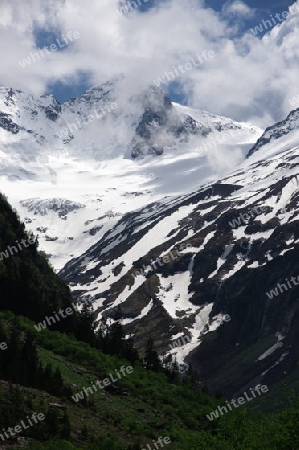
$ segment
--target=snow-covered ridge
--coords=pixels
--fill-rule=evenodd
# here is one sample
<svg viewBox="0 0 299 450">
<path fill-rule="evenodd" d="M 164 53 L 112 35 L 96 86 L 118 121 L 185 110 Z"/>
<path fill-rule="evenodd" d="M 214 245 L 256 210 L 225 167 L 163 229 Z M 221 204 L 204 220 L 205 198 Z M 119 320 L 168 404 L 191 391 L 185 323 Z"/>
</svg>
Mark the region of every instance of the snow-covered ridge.
<svg viewBox="0 0 299 450">
<path fill-rule="evenodd" d="M 73 98 L 61 106 L 52 95 L 44 95 L 38 98 L 20 91 L 2 87 L 0 93 L 0 140 L 3 152 L 11 154 L 11 148 L 23 159 L 25 152 L 28 159 L 39 160 L 42 154 L 67 154 L 86 159 L 88 157 L 99 160 L 122 156 L 143 157 L 147 154 L 160 154 L 174 150 L 178 151 L 195 150 L 200 143 L 213 135 L 229 129 L 239 130 L 239 142 L 253 143 L 262 131 L 256 127 L 243 123 L 239 123 L 226 118 L 173 104 L 161 90 L 153 86 L 133 97 L 125 100 L 117 97 L 115 82 L 108 82 L 100 86 L 94 86 L 79 98 Z M 107 112 L 102 116 L 95 116 L 90 124 L 87 120 L 91 113 L 98 110 Z M 61 130 L 68 130 L 67 137 Z M 113 103 L 115 108 L 108 108 Z M 27 150 L 30 142 L 31 151 Z"/>
<path fill-rule="evenodd" d="M 190 192 L 209 179 L 214 179 L 234 165 L 235 152 L 237 162 L 246 152 L 234 148 L 248 149 L 262 133 L 260 129 L 211 114 L 173 104 L 161 90 L 152 86 L 129 99 L 125 99 L 117 79 L 98 86 L 93 86 L 82 96 L 60 105 L 52 95 L 44 95 L 38 98 L 22 91 L 1 87 L 0 92 L 0 177 L 2 190 L 34 233 L 39 233 L 40 246 L 46 251 L 56 269 L 60 269 L 70 259 L 81 254 L 101 237 L 111 222 L 123 214 L 170 195 Z M 85 205 L 85 207 L 63 214 L 63 207 L 72 204 Z M 107 112 L 91 122 L 87 120 L 94 111 L 103 111 Z M 61 203 L 61 216 L 51 209 L 57 198 Z M 211 142 L 211 151 L 204 155 L 200 152 L 201 145 Z M 218 143 L 219 136 L 224 136 L 225 144 Z M 89 228 L 84 223 L 88 221 L 95 221 Z M 44 227 L 48 230 L 46 234 L 40 232 Z M 117 105 L 116 109 L 109 108 L 113 103 Z M 45 235 L 58 239 L 47 240 Z M 44 211 L 46 215 L 40 216 L 40 211 Z M 97 217 L 106 217 L 99 221 Z M 109 216 L 108 211 L 115 217 Z"/>
<path fill-rule="evenodd" d="M 247 158 L 254 154 L 256 152 L 262 147 L 266 145 L 272 141 L 279 139 L 287 135 L 294 130 L 299 130 L 299 108 L 290 112 L 286 119 L 271 126 L 266 129 L 265 131 L 248 153 Z"/>
<path fill-rule="evenodd" d="M 299 182 L 299 149 L 297 145 L 299 130 L 294 129 L 282 139 L 275 139 L 263 146 L 250 158 L 242 162 L 236 170 L 214 183 L 206 183 L 190 193 L 164 199 L 123 216 L 97 243 L 80 257 L 67 264 L 60 274 L 71 283 L 74 294 L 83 301 L 87 299 L 92 301 L 99 318 L 109 318 L 113 323 L 120 307 L 126 332 L 136 334 L 136 340 L 142 342 L 142 329 L 149 326 L 159 345 L 160 352 L 165 352 L 176 358 L 179 363 L 194 362 L 193 354 L 197 354 L 209 333 L 217 331 L 220 335 L 231 325 L 223 323 L 223 317 L 228 313 L 240 335 L 245 332 L 236 323 L 234 312 L 238 307 L 230 300 L 232 296 L 237 305 L 244 302 L 243 297 L 252 303 L 252 292 L 259 292 L 254 280 L 260 277 L 259 288 L 266 291 L 267 283 L 271 284 L 268 265 L 274 264 L 277 278 L 281 269 L 276 259 L 294 254 L 299 238 L 295 225 L 299 217 Z M 176 261 L 170 261 L 145 276 L 131 276 L 151 262 L 166 255 L 181 244 L 190 245 Z M 264 300 L 262 291 L 255 310 L 262 310 L 268 322 L 263 331 L 266 335 L 272 327 L 277 330 L 278 324 L 272 324 L 273 317 Z M 169 351 L 169 344 L 180 332 L 191 337 L 191 341 Z M 259 214 L 250 215 L 248 220 L 233 229 L 230 224 L 242 214 L 246 214 L 258 208 Z M 265 366 L 261 372 L 262 377 L 272 370 L 267 358 L 272 356 L 270 352 L 261 360 Z M 240 323 L 251 340 L 252 329 L 246 321 Z M 255 324 L 250 306 L 243 308 Z M 166 321 L 169 325 L 163 329 L 163 339 L 160 338 L 160 329 Z M 281 347 L 273 347 L 273 355 Z"/>
<path fill-rule="evenodd" d="M 121 310 L 126 333 L 136 334 L 136 341 L 142 349 L 144 343 L 143 326 L 157 339 L 160 352 L 169 351 L 169 343 L 181 332 L 191 337 L 191 342 L 170 351 L 182 364 L 185 359 L 197 362 L 194 356 L 203 346 L 210 333 L 224 337 L 228 335 L 236 347 L 243 338 L 279 330 L 280 324 L 272 321 L 282 315 L 287 343 L 291 315 L 286 317 L 283 310 L 272 316 L 262 297 L 252 297 L 252 292 L 256 292 L 255 279 L 265 288 L 273 273 L 278 278 L 281 269 L 276 259 L 293 257 L 299 240 L 295 224 L 298 219 L 299 136 L 296 111 L 283 124 L 274 125 L 261 146 L 246 160 L 245 156 L 263 132 L 256 127 L 172 103 L 162 91 L 152 87 L 130 99 L 119 97 L 114 82 L 103 86 L 95 86 L 80 97 L 60 106 L 51 95 L 35 99 L 30 95 L 4 88 L 0 92 L 0 176 L 2 189 L 31 231 L 38 235 L 41 249 L 46 252 L 52 263 L 69 282 L 75 296 L 80 300 L 92 300 L 99 319 L 106 316 L 112 324 Z M 146 276 L 131 276 L 136 271 L 182 244 L 191 244 L 176 259 L 165 264 Z M 83 120 L 95 109 L 102 108 L 116 101 L 118 108 L 98 120 L 85 124 Z M 265 214 L 258 214 L 233 229 L 229 224 L 239 216 L 262 205 L 267 207 Z M 64 126 L 78 122 L 83 126 L 74 127 L 68 137 L 60 139 L 59 132 Z M 259 360 L 262 350 L 255 359 L 265 364 L 261 376 L 272 370 L 268 360 L 272 353 Z M 260 330 L 258 320 L 251 314 L 262 311 L 265 328 Z M 227 325 L 222 321 L 227 313 L 233 319 Z M 247 318 L 242 321 L 236 318 L 244 312 Z M 244 304 L 256 302 L 254 309 Z M 204 144 L 206 149 L 205 155 L 200 150 Z M 275 347 L 274 356 L 281 350 Z"/>
<path fill-rule="evenodd" d="M 58 198 L 49 199 L 41 200 L 38 197 L 33 199 L 29 199 L 21 201 L 21 205 L 27 208 L 29 212 L 33 212 L 35 215 L 39 214 L 42 216 L 46 215 L 50 211 L 54 211 L 60 216 L 66 216 L 70 212 L 80 208 L 85 208 L 86 205 L 64 199 Z"/>
</svg>

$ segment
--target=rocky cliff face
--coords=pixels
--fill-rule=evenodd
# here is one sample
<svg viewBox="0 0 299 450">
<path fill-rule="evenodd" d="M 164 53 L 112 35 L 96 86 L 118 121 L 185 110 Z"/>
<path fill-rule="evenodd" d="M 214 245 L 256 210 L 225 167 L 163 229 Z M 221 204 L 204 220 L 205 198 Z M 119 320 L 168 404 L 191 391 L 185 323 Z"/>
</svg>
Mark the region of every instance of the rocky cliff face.
<svg viewBox="0 0 299 450">
<path fill-rule="evenodd" d="M 187 142 L 190 136 L 206 137 L 212 131 L 210 127 L 205 126 L 195 119 L 188 115 L 181 117 L 167 96 L 161 92 L 158 88 L 151 87 L 148 93 L 145 94 L 143 100 L 144 112 L 136 128 L 134 136 L 132 140 L 132 149 L 131 154 L 133 158 L 148 155 L 161 155 L 165 147 L 169 147 L 173 146 L 176 140 L 180 143 Z"/>
<path fill-rule="evenodd" d="M 287 141 L 287 136 L 293 131 L 298 130 L 299 126 L 299 110 L 297 109 L 290 112 L 290 113 L 285 120 L 277 123 L 267 128 L 260 138 L 259 138 L 254 146 L 250 150 L 247 157 L 249 157 L 259 150 L 259 149 L 272 141 L 276 140 L 284 136 Z"/>
<path fill-rule="evenodd" d="M 296 143 L 299 135 L 294 132 L 286 143 L 284 134 L 263 146 L 234 173 L 214 183 L 207 184 L 191 194 L 167 198 L 162 202 L 154 203 L 126 215 L 95 245 L 79 258 L 69 262 L 60 273 L 72 286 L 73 292 L 79 299 L 92 301 L 100 319 L 121 320 L 128 334 L 134 334 L 137 345 L 141 351 L 150 333 L 154 339 L 159 353 L 175 356 L 180 364 L 190 363 L 200 379 L 214 391 L 219 390 L 231 395 L 255 383 L 274 384 L 286 380 L 291 384 L 298 371 L 297 364 L 299 347 L 297 338 L 298 306 L 298 287 L 294 284 L 282 286 L 299 276 L 298 251 L 299 233 L 297 229 L 299 189 L 299 155 Z M 171 349 L 171 344 L 183 335 L 190 339 Z M 185 245 L 184 250 L 177 252 L 181 244 Z M 223 320 L 226 315 L 230 317 L 229 321 Z"/>
<path fill-rule="evenodd" d="M 60 105 L 52 95 L 34 96 L 25 92 L 4 87 L 0 88 L 0 181 L 5 193 L 22 218 L 34 233 L 38 233 L 40 244 L 56 269 L 61 269 L 68 260 L 81 255 L 110 229 L 124 213 L 131 211 L 175 193 L 190 192 L 219 171 L 218 157 L 209 155 L 219 150 L 220 160 L 226 160 L 221 155 L 225 150 L 220 142 L 220 136 L 227 145 L 234 143 L 249 148 L 263 132 L 257 127 L 172 103 L 162 90 L 154 86 L 149 86 L 133 96 L 128 96 L 120 78 L 91 88 L 80 97 Z M 69 210 L 68 206 L 77 204 L 86 206 Z M 60 205 L 57 210 L 50 205 Z"/>
<path fill-rule="evenodd" d="M 192 364 L 200 380 L 209 384 L 210 388 L 231 393 L 254 381 L 277 382 L 283 373 L 286 378 L 294 376 L 296 358 L 297 286 L 267 296 L 283 280 L 296 276 L 298 196 L 298 121 L 296 110 L 281 124 L 274 125 L 250 151 L 247 160 L 240 163 L 236 171 L 208 182 L 208 161 L 212 156 L 224 159 L 227 147 L 223 146 L 220 138 L 227 137 L 228 147 L 247 145 L 262 133 L 253 126 L 174 104 L 157 88 L 150 88 L 128 102 L 127 109 L 121 108 L 114 82 L 90 88 L 81 98 L 59 105 L 51 95 L 37 99 L 18 91 L 1 89 L 1 111 L 5 120 L 1 129 L 0 175 L 13 194 L 14 205 L 29 228 L 38 235 L 41 247 L 61 270 L 61 274 L 70 284 L 78 301 L 92 300 L 99 319 L 106 318 L 110 322 L 121 320 L 127 334 L 134 334 L 137 347 L 142 351 L 150 334 L 153 338 L 160 355 L 165 354 L 183 364 Z M 95 111 L 106 111 L 99 119 L 89 120 Z M 196 150 L 207 143 L 204 157 Z M 114 102 L 118 107 L 108 109 Z"/>
</svg>

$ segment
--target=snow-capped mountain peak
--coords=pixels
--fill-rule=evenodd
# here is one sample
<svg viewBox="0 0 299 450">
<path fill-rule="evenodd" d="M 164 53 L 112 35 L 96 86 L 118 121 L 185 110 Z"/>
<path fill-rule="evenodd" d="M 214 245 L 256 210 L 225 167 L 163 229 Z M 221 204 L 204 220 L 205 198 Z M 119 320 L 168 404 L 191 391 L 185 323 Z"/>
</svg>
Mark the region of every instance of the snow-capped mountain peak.
<svg viewBox="0 0 299 450">
<path fill-rule="evenodd" d="M 271 126 L 267 128 L 260 138 L 257 140 L 256 144 L 252 147 L 248 153 L 247 158 L 254 154 L 256 152 L 262 147 L 273 141 L 281 138 L 286 136 L 293 131 L 299 129 L 299 108 L 290 112 L 286 119 Z"/>
<path fill-rule="evenodd" d="M 7 88 L 0 88 L 0 175 L 10 200 L 27 222 L 31 221 L 32 231 L 40 234 L 40 242 L 56 267 L 61 268 L 70 258 L 80 255 L 94 242 L 102 236 L 106 229 L 100 217 L 108 218 L 109 227 L 118 216 L 152 201 L 161 199 L 168 195 L 177 194 L 194 190 L 206 180 L 216 178 L 243 159 L 245 153 L 262 133 L 260 129 L 251 125 L 172 103 L 165 93 L 155 86 L 150 86 L 134 96 L 124 96 L 120 78 L 92 87 L 84 94 L 61 105 L 52 95 L 44 95 L 38 98 L 24 92 Z M 86 208 L 70 210 L 64 217 L 45 205 L 55 204 L 54 199 L 62 199 L 73 204 L 84 204 Z M 47 211 L 45 215 L 39 212 L 43 210 Z"/>
</svg>

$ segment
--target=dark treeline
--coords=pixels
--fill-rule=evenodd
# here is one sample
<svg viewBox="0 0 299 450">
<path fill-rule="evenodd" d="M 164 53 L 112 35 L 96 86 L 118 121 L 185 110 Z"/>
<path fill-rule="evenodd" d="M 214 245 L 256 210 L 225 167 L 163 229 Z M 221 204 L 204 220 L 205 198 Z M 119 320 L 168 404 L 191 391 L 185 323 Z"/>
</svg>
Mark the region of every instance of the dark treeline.
<svg viewBox="0 0 299 450">
<path fill-rule="evenodd" d="M 8 381 L 12 383 L 43 390 L 58 397 L 69 397 L 73 391 L 64 385 L 59 369 L 53 370 L 49 364 L 43 367 L 39 359 L 34 334 L 30 332 L 22 332 L 18 322 L 15 318 L 8 331 L 0 322 L 0 342 L 7 342 L 7 348 L 0 351 L 0 379 Z"/>
<path fill-rule="evenodd" d="M 54 273 L 43 253 L 38 251 L 38 240 L 36 242 L 8 257 L 0 258 L 0 310 L 8 310 L 17 315 L 22 315 L 38 323 L 44 320 L 46 316 L 51 316 L 54 312 L 69 307 L 73 301 L 69 288 L 63 280 Z M 89 305 L 85 305 L 80 313 L 76 312 L 50 326 L 51 330 L 72 334 L 79 340 L 86 342 L 106 353 L 120 356 L 133 363 L 140 357 L 134 348 L 132 339 L 125 339 L 124 333 L 121 326 L 117 323 L 108 329 L 105 323 L 96 334 L 95 331 L 95 318 L 92 309 Z M 16 213 L 12 209 L 4 196 L 0 194 L 0 253 L 23 239 L 28 241 L 29 236 L 25 230 L 25 224 L 21 223 Z"/>
<path fill-rule="evenodd" d="M 0 390 L 1 399 L 0 406 L 0 434 L 0 444 L 16 442 L 17 436 L 12 436 L 8 434 L 9 438 L 3 432 L 9 428 L 22 422 L 28 425 L 26 415 L 31 411 L 33 407 L 31 395 L 22 390 L 17 386 L 8 385 L 6 389 Z M 33 426 L 28 427 L 21 432 L 22 437 L 28 437 L 43 441 L 49 439 L 58 438 L 67 439 L 70 435 L 70 422 L 67 410 L 61 411 L 42 404 L 38 406 L 38 413 L 44 414 L 44 420 L 37 423 L 33 422 Z"/>
<path fill-rule="evenodd" d="M 69 288 L 63 280 L 54 273 L 43 253 L 38 251 L 38 241 L 6 258 L 0 259 L 0 310 L 8 310 L 17 315 L 22 315 L 38 323 L 44 320 L 46 316 L 52 316 L 54 312 L 69 307 L 73 301 Z M 132 363 L 140 358 L 134 346 L 133 339 L 126 339 L 122 327 L 118 321 L 108 328 L 104 319 L 96 333 L 95 317 L 91 305 L 85 305 L 80 313 L 76 312 L 50 326 L 51 330 L 73 334 L 77 339 L 87 343 L 99 349 L 105 353 L 125 358 Z M 0 194 L 0 253 L 18 241 L 28 240 L 29 236 L 25 229 L 25 224 L 21 223 L 17 214 L 12 209 L 4 196 Z M 153 370 L 162 370 L 158 358 L 149 339 L 145 357 L 148 361 L 146 367 Z"/>
<path fill-rule="evenodd" d="M 0 257 L 0 310 L 9 310 L 18 315 L 23 315 L 28 317 L 34 321 L 40 321 L 46 316 L 51 314 L 55 310 L 68 307 L 72 300 L 68 286 L 57 276 L 49 265 L 47 259 L 38 250 L 38 240 L 35 243 L 23 248 L 9 257 Z M 29 236 L 25 229 L 24 223 L 21 223 L 16 213 L 12 209 L 5 198 L 0 193 L 0 254 L 10 247 L 23 240 L 28 241 Z M 73 330 L 76 320 L 76 316 L 68 316 L 62 325 L 59 321 L 54 327 L 58 330 Z"/>
<path fill-rule="evenodd" d="M 85 304 L 80 313 L 76 311 L 62 320 L 39 332 L 34 328 L 34 323 L 39 323 L 56 311 L 70 307 L 72 300 L 69 288 L 54 272 L 36 242 L 8 257 L 0 258 L 0 310 L 12 312 L 1 312 L 0 327 L 0 343 L 7 343 L 7 348 L 0 349 L 0 429 L 5 430 L 19 423 L 34 411 L 46 415 L 43 421 L 23 431 L 22 436 L 33 438 L 28 447 L 33 450 L 82 450 L 136 450 L 162 435 L 171 437 L 172 447 L 179 450 L 205 448 L 216 450 L 244 449 L 257 450 L 287 450 L 299 448 L 299 399 L 295 394 L 291 405 L 280 413 L 266 414 L 247 412 L 245 408 L 230 412 L 212 421 L 206 417 L 220 405 L 225 404 L 225 399 L 211 397 L 204 389 L 200 389 L 190 373 L 180 378 L 177 365 L 164 358 L 163 367 L 155 349 L 153 340 L 149 337 L 141 361 L 132 338 L 127 339 L 120 322 L 121 316 L 109 327 L 105 319 L 98 323 L 92 305 Z M 72 404 L 70 398 L 76 388 L 73 379 L 74 372 L 84 379 L 87 386 L 98 373 L 105 373 L 124 364 L 125 359 L 135 367 L 133 373 L 118 382 L 121 386 L 114 390 L 114 394 L 94 395 L 81 404 Z M 0 255 L 6 248 L 29 238 L 25 228 L 4 197 L 0 195 Z M 47 351 L 51 353 L 55 366 L 48 364 Z M 76 371 L 71 373 L 70 362 L 74 365 L 79 364 Z M 17 444 L 16 436 L 9 439 L 10 449 L 12 442 Z M 96 416 L 96 421 L 89 425 Z"/>
</svg>

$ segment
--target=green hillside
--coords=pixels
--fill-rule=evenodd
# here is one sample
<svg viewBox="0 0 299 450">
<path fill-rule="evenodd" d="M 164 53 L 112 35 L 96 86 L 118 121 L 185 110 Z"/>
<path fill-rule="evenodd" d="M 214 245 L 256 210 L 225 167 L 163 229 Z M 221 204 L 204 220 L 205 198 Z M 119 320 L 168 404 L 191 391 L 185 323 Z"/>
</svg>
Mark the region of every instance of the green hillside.
<svg viewBox="0 0 299 450">
<path fill-rule="evenodd" d="M 175 371 L 167 371 L 162 368 L 150 339 L 144 352 L 144 362 L 140 360 L 131 340 L 124 337 L 121 326 L 117 323 L 109 330 L 105 328 L 95 334 L 92 311 L 86 306 L 79 315 L 77 311 L 39 331 L 37 324 L 60 310 L 68 308 L 72 301 L 68 288 L 53 271 L 44 257 L 38 250 L 38 244 L 31 244 L 5 257 L 6 249 L 17 241 L 28 240 L 29 236 L 5 199 L 0 196 L 0 254 L 4 252 L 0 265 L 0 431 L 0 448 L 15 449 L 25 445 L 27 449 L 135 450 L 139 449 L 204 450 L 297 450 L 299 446 L 299 398 L 279 385 L 280 398 L 290 397 L 290 406 L 279 412 L 265 412 L 275 397 L 274 387 L 269 387 L 269 392 L 238 408 L 228 407 L 225 399 L 220 396 L 213 397 L 193 379 L 192 372 L 182 380 Z M 220 406 L 227 407 L 227 411 L 212 420 L 207 417 Z"/>
<path fill-rule="evenodd" d="M 190 378 L 182 382 L 174 379 L 171 383 L 168 374 L 146 370 L 138 360 L 132 366 L 134 370 L 108 387 L 91 394 L 85 395 L 83 400 L 76 401 L 71 398 L 77 393 L 90 386 L 98 380 L 102 380 L 123 366 L 128 367 L 131 363 L 116 356 L 107 355 L 85 343 L 77 341 L 74 337 L 48 330 L 37 332 L 34 327 L 34 323 L 23 317 L 19 317 L 17 321 L 11 312 L 2 312 L 0 316 L 1 324 L 1 337 L 7 340 L 8 348 L 0 353 L 2 367 L 3 357 L 19 335 L 21 343 L 29 332 L 36 345 L 37 358 L 44 368 L 51 366 L 53 374 L 60 373 L 62 379 L 54 384 L 44 385 L 43 390 L 28 386 L 32 380 L 27 380 L 22 384 L 10 382 L 11 375 L 7 374 L 8 383 L 1 377 L 1 429 L 12 427 L 33 412 L 45 414 L 46 420 L 29 429 L 21 435 L 34 438 L 27 448 L 36 449 L 76 448 L 81 449 L 138 449 L 145 448 L 160 437 L 170 437 L 171 443 L 165 448 L 186 450 L 209 449 L 225 450 L 234 449 L 297 449 L 299 444 L 298 422 L 299 416 L 299 401 L 295 397 L 291 407 L 280 413 L 274 415 L 248 411 L 244 407 L 231 411 L 212 421 L 205 417 L 220 405 L 225 405 L 224 400 L 210 397 L 207 393 L 195 386 Z M 59 396 L 52 393 L 56 390 L 62 391 Z M 69 443 L 63 444 L 59 441 L 63 438 Z"/>
</svg>

